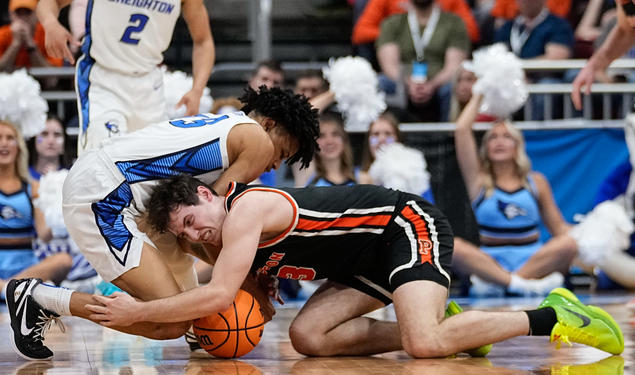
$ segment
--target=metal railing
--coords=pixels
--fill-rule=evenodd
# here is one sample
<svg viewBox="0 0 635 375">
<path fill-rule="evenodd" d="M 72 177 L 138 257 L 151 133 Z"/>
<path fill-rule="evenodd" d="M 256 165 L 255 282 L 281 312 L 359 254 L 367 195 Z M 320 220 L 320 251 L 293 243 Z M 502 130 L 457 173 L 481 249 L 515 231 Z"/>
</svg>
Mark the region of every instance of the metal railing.
<svg viewBox="0 0 635 375">
<path fill-rule="evenodd" d="M 544 110 L 544 118 L 549 121 L 548 125 L 551 129 L 558 123 L 576 127 L 587 122 L 578 122 L 568 120 L 576 117 L 580 117 L 580 113 L 575 112 L 569 97 L 571 90 L 571 84 L 565 83 L 555 84 L 528 84 L 528 90 L 531 95 L 546 95 Z M 619 83 L 605 84 L 597 83 L 592 86 L 592 93 L 601 95 L 602 115 L 603 124 L 609 124 L 613 113 L 615 95 L 622 95 L 618 101 L 621 107 L 621 112 L 617 117 L 622 118 L 631 111 L 631 105 L 635 92 L 635 83 Z M 529 72 L 561 71 L 569 69 L 578 69 L 584 66 L 586 60 L 523 60 L 522 64 L 524 69 Z M 58 116 L 65 118 L 65 102 L 77 100 L 74 90 L 43 90 L 42 97 L 56 106 Z M 37 78 L 57 77 L 61 79 L 73 79 L 75 72 L 74 67 L 29 68 L 29 73 Z M 300 72 L 307 69 L 320 69 L 325 66 L 327 62 L 282 62 L 283 69 L 291 74 Z M 229 71 L 240 72 L 250 72 L 255 68 L 255 63 L 220 63 L 215 66 L 213 75 Z M 629 72 L 635 68 L 635 59 L 618 59 L 611 64 L 609 70 L 615 72 Z M 557 96 L 562 96 L 562 111 L 565 122 L 558 122 L 551 119 L 554 108 L 552 99 Z M 594 100 L 589 96 L 583 96 L 584 106 L 581 115 L 584 119 L 590 120 L 594 111 Z M 527 100 L 523 111 L 526 119 L 531 119 L 532 107 L 531 100 Z M 428 129 L 431 125 L 421 125 L 421 131 Z M 417 127 L 408 126 L 409 130 Z"/>
</svg>

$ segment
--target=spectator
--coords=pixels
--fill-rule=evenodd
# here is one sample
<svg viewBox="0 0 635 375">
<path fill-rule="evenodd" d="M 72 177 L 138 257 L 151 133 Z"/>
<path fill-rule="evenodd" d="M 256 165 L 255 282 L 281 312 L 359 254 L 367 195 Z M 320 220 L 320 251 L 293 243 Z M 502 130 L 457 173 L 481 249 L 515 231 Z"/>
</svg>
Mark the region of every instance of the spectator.
<svg viewBox="0 0 635 375">
<path fill-rule="evenodd" d="M 616 19 L 617 13 L 615 7 L 615 2 L 612 0 L 589 0 L 586 5 L 584 12 L 580 21 L 576 26 L 574 35 L 576 40 L 575 58 L 588 58 L 592 55 L 594 42 L 602 35 L 608 24 L 612 22 Z"/>
<path fill-rule="evenodd" d="M 556 60 L 570 58 L 573 47 L 573 32 L 567 21 L 552 14 L 545 5 L 546 0 L 517 0 L 519 15 L 515 18 L 505 23 L 496 33 L 496 41 L 505 43 L 515 55 L 523 59 L 533 59 Z M 532 120 L 544 120 L 544 95 L 535 95 L 531 97 L 533 110 Z M 534 74 L 527 77 L 531 81 L 535 83 L 562 83 L 562 75 L 543 75 Z M 559 108 L 556 104 L 553 108 Z"/>
<path fill-rule="evenodd" d="M 478 78 L 476 76 L 472 71 L 468 70 L 463 67 L 460 67 L 456 75 L 456 79 L 453 85 L 452 95 L 450 103 L 449 119 L 443 119 L 443 121 L 456 122 L 460 113 L 461 113 L 471 98 L 472 96 L 472 87 Z M 479 114 L 476 120 L 478 122 L 482 121 L 489 122 L 496 120 L 493 116 L 483 114 Z"/>
<path fill-rule="evenodd" d="M 65 131 L 60 119 L 53 117 L 49 117 L 46 122 L 46 127 L 40 134 L 30 139 L 28 143 L 29 149 L 29 172 L 31 177 L 35 180 L 39 180 L 41 176 L 51 171 L 54 171 L 69 167 L 64 158 L 65 138 Z"/>
<path fill-rule="evenodd" d="M 64 169 L 69 167 L 64 157 L 65 137 L 65 130 L 60 120 L 54 117 L 49 117 L 44 130 L 38 135 L 30 139 L 28 143 L 29 149 L 29 170 L 31 178 L 35 181 L 40 181 L 41 176 L 53 171 Z M 94 292 L 94 287 L 101 279 L 97 277 L 97 273 L 79 251 L 67 233 L 57 233 L 53 230 L 52 237 L 48 242 L 37 238 L 34 243 L 34 251 L 40 261 L 44 261 L 48 257 L 58 256 L 58 254 L 69 254 L 72 258 L 72 266 L 65 278 L 61 283 L 63 286 L 90 293 Z M 61 188 L 59 194 L 61 198 Z"/>
<path fill-rule="evenodd" d="M 253 89 L 256 90 L 263 85 L 269 88 L 274 87 L 282 87 L 284 84 L 284 72 L 279 62 L 274 60 L 265 60 L 258 63 L 251 76 L 248 81 L 248 85 Z"/>
<path fill-rule="evenodd" d="M 399 128 L 399 120 L 390 112 L 385 112 L 374 122 L 370 125 L 363 144 L 361 166 L 358 178 L 359 184 L 373 184 L 374 182 L 368 172 L 375 158 L 376 152 L 381 146 L 397 142 L 403 143 L 404 139 Z"/>
<path fill-rule="evenodd" d="M 491 10 L 491 15 L 496 18 L 501 20 L 501 24 L 506 20 L 513 20 L 519 13 L 519 8 L 522 7 L 518 4 L 518 0 L 495 0 L 495 4 Z M 565 19 L 568 16 L 571 9 L 572 0 L 546 0 L 546 6 L 552 14 Z"/>
<path fill-rule="evenodd" d="M 32 204 L 32 198 L 37 197 L 38 183 L 30 180 L 28 173 L 28 152 L 24 141 L 17 128 L 12 124 L 6 121 L 0 120 L 0 247 L 2 251 L 0 255 L 0 288 L 4 287 L 6 280 L 13 278 L 35 277 L 40 278 L 58 283 L 64 279 L 71 267 L 72 259 L 68 254 L 62 253 L 49 257 L 39 262 L 32 246 L 32 241 L 36 236 L 46 242 L 52 238 L 51 230 L 47 227 L 42 212 Z"/>
<path fill-rule="evenodd" d="M 329 87 L 328 82 L 324 78 L 321 71 L 313 69 L 314 70 L 306 70 L 302 72 L 297 76 L 294 91 L 297 94 L 303 95 L 310 100 L 318 95 L 328 91 Z"/>
<path fill-rule="evenodd" d="M 378 68 L 378 64 L 375 51 L 374 44 L 380 33 L 380 27 L 383 20 L 392 15 L 399 14 L 407 12 L 409 5 L 408 0 L 370 0 L 365 6 L 359 19 L 354 24 L 352 38 L 352 43 L 357 55 L 366 58 L 376 68 Z M 456 14 L 462 19 L 467 29 L 470 39 L 473 43 L 477 43 L 480 38 L 479 28 L 469 6 L 465 0 L 436 0 L 437 3 L 443 11 Z"/>
<path fill-rule="evenodd" d="M 0 27 L 0 71 L 6 71 L 10 72 L 16 69 L 21 68 L 57 66 L 61 66 L 63 62 L 62 59 L 52 57 L 47 54 L 44 44 L 45 34 L 44 29 L 37 19 L 35 12 L 37 0 L 9 0 L 9 12 L 11 23 Z"/>
<path fill-rule="evenodd" d="M 555 202 L 548 182 L 542 174 L 530 170 L 531 166 L 524 148 L 523 134 L 505 121 L 496 122 L 484 136 L 480 149 L 477 148 L 472 129 L 482 99 L 482 95 L 476 94 L 472 98 L 457 121 L 455 136 L 457 158 L 480 230 L 481 250 L 467 241 L 456 238 L 454 260 L 459 269 L 475 273 L 487 282 L 478 281 L 476 294 L 504 294 L 504 286 L 510 287 L 512 275 L 505 273 L 498 277 L 493 274 L 501 274 L 501 268 L 525 279 L 538 279 L 548 276 L 543 293 L 563 282 L 562 276 L 554 273 L 566 274 L 573 259 L 577 253 L 577 244 L 568 234 L 570 226 L 565 222 Z M 540 240 L 539 226 L 543 221 L 553 236 L 545 245 Z M 484 257 L 482 251 L 491 257 Z M 497 287 L 487 283 L 496 283 Z"/>
<path fill-rule="evenodd" d="M 276 87 L 282 87 L 284 84 L 285 75 L 280 62 L 273 60 L 263 60 L 257 64 L 257 65 L 248 81 L 248 86 L 257 91 L 260 86 L 266 86 L 267 88 Z M 269 186 L 276 186 L 276 170 L 270 170 L 272 171 L 262 173 L 259 178 L 255 183 L 260 183 Z"/>
<path fill-rule="evenodd" d="M 308 185 L 315 186 L 325 186 L 352 185 L 356 184 L 356 180 L 353 165 L 353 157 L 352 148 L 341 117 L 338 113 L 330 112 L 323 112 L 320 117 L 320 135 L 317 141 L 320 148 L 313 161 L 314 169 L 313 175 L 308 179 Z"/>
<path fill-rule="evenodd" d="M 465 59 L 471 47 L 465 26 L 459 17 L 440 10 L 433 0 L 412 0 L 413 7 L 408 13 L 391 16 L 382 25 L 380 35 L 376 42 L 378 60 L 383 73 L 389 80 L 383 80 L 385 92 L 398 92 L 396 85 L 405 84 L 408 111 L 411 116 L 410 121 L 438 121 L 449 107 L 450 89 L 448 84 L 461 63 Z M 414 67 L 417 75 L 411 76 Z"/>
</svg>

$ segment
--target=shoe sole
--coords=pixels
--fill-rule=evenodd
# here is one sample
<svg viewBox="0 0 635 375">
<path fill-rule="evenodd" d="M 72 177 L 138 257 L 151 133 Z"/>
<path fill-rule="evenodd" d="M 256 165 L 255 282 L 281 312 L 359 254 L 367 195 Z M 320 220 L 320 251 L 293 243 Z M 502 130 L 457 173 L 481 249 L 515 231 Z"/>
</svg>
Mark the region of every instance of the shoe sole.
<svg viewBox="0 0 635 375">
<path fill-rule="evenodd" d="M 597 318 L 597 315 L 599 315 L 601 320 L 606 319 L 611 323 L 609 327 L 618 337 L 623 347 L 624 342 L 623 335 L 619 327 L 619 326 L 611 315 L 599 307 L 592 305 L 585 305 L 581 303 L 575 294 L 568 290 L 563 288 L 555 288 L 551 293 L 559 294 L 559 295 L 572 302 L 579 307 L 585 307 L 595 314 L 594 318 Z M 617 328 L 617 332 L 615 331 L 615 327 Z"/>
<path fill-rule="evenodd" d="M 35 358 L 27 356 L 20 351 L 17 346 L 15 342 L 15 333 L 13 329 L 13 322 L 11 322 L 11 327 L 12 331 L 10 337 L 11 345 L 15 353 L 24 359 L 31 361 L 36 361 L 40 360 L 44 361 L 52 359 L 53 356 L 42 358 Z M 15 301 L 13 296 L 13 303 L 9 304 L 8 297 L 10 293 L 14 296 L 15 289 L 14 285 L 16 284 L 9 281 L 5 287 L 5 295 L 7 299 L 6 303 L 9 310 L 9 315 L 12 319 L 15 314 Z M 9 290 L 9 286 L 12 286 L 11 292 Z"/>
</svg>

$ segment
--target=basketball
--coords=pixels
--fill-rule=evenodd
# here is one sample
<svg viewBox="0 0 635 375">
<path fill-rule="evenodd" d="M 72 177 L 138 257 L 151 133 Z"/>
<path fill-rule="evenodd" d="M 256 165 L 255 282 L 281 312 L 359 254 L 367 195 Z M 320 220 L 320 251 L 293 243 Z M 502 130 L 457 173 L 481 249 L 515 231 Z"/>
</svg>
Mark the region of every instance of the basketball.
<svg viewBox="0 0 635 375">
<path fill-rule="evenodd" d="M 261 313 L 259 304 L 253 296 L 244 290 L 239 290 L 233 303 L 227 310 L 205 317 L 196 319 L 193 324 L 193 330 L 202 348 L 215 357 L 228 358 L 240 357 L 250 352 L 260 342 L 264 327 L 264 319 Z"/>
</svg>

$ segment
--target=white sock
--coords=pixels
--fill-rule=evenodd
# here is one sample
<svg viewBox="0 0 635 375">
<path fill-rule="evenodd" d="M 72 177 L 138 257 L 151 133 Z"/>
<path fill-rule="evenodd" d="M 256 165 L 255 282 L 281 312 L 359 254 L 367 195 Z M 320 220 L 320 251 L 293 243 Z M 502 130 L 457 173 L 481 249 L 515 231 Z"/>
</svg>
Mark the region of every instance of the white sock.
<svg viewBox="0 0 635 375">
<path fill-rule="evenodd" d="M 56 313 L 63 316 L 71 316 L 70 307 L 70 301 L 73 290 L 42 283 L 38 285 L 33 289 L 32 294 L 35 301 L 43 307 Z"/>
<path fill-rule="evenodd" d="M 511 278 L 508 287 L 507 285 L 507 289 L 509 292 L 516 293 L 522 293 L 526 291 L 527 289 L 527 280 L 513 273 L 509 275 L 511 276 Z"/>
</svg>

